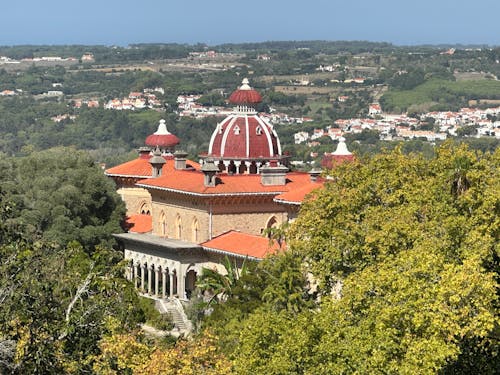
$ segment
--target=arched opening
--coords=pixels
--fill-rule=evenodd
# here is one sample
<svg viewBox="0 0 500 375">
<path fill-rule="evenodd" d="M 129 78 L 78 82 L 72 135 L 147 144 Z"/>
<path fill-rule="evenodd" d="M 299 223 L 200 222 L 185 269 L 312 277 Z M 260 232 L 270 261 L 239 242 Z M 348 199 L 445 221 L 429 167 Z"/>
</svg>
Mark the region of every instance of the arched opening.
<svg viewBox="0 0 500 375">
<path fill-rule="evenodd" d="M 173 295 L 178 295 L 178 289 L 177 284 L 178 286 L 177 277 L 177 272 L 175 269 L 173 272 L 173 284 L 172 288 L 173 292 Z"/>
<path fill-rule="evenodd" d="M 235 174 L 237 170 L 236 166 L 233 160 L 231 160 L 227 168 L 227 172 L 230 174 Z"/>
<path fill-rule="evenodd" d="M 262 128 L 259 126 L 257 126 L 256 129 L 256 135 L 261 135 L 262 133 Z"/>
<path fill-rule="evenodd" d="M 239 126 L 235 125 L 237 126 L 234 126 L 233 130 L 235 135 L 239 135 L 240 134 L 240 130 Z"/>
<path fill-rule="evenodd" d="M 226 169 L 226 167 L 223 161 L 221 159 L 218 164 L 219 173 L 220 172 L 224 172 Z"/>
<path fill-rule="evenodd" d="M 242 161 L 238 169 L 238 173 L 240 174 L 244 174 L 247 170 L 246 162 Z"/>
<path fill-rule="evenodd" d="M 266 228 L 266 229 L 277 228 L 278 224 L 277 218 L 274 216 L 273 216 L 267 221 Z M 267 234 L 269 238 L 271 235 L 271 231 L 268 231 Z"/>
<path fill-rule="evenodd" d="M 249 168 L 249 173 L 252 174 L 257 174 L 257 166 L 255 161 L 252 161 Z"/>
<path fill-rule="evenodd" d="M 187 272 L 186 277 L 185 285 L 186 291 L 186 296 L 189 300 L 196 286 L 196 282 L 197 274 L 195 270 L 191 270 Z"/>
</svg>

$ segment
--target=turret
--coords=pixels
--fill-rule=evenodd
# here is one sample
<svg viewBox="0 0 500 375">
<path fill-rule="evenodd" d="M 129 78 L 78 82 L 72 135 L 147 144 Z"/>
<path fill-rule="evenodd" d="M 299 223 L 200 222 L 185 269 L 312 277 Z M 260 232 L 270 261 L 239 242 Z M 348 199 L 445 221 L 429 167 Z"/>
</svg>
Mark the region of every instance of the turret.
<svg viewBox="0 0 500 375">
<path fill-rule="evenodd" d="M 149 160 L 150 165 L 151 163 L 152 169 L 152 177 L 155 178 L 160 177 L 162 173 L 162 170 L 163 166 L 166 162 L 166 160 L 161 156 L 161 152 L 159 148 L 158 147 L 153 151 L 153 155 Z"/>
<path fill-rule="evenodd" d="M 205 159 L 205 160 L 201 169 L 204 175 L 204 185 L 207 187 L 215 187 L 216 185 L 216 175 L 219 171 L 219 169 L 215 164 L 213 159 L 209 158 Z"/>
</svg>

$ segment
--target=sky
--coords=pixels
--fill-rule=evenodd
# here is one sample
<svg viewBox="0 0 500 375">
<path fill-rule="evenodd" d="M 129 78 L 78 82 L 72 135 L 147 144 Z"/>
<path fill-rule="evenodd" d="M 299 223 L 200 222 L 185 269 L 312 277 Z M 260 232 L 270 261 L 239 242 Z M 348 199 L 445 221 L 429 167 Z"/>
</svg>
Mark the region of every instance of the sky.
<svg viewBox="0 0 500 375">
<path fill-rule="evenodd" d="M 327 0 L 254 0 L 250 1 L 224 0 L 88 0 L 80 1 L 58 0 L 5 0 L 0 3 L 0 45 L 45 44 L 125 45 L 137 43 L 204 43 L 211 45 L 227 43 L 256 42 L 286 40 L 361 40 L 392 43 L 396 45 L 446 44 L 477 44 L 495 46 L 500 45 L 500 0 Z"/>
</svg>

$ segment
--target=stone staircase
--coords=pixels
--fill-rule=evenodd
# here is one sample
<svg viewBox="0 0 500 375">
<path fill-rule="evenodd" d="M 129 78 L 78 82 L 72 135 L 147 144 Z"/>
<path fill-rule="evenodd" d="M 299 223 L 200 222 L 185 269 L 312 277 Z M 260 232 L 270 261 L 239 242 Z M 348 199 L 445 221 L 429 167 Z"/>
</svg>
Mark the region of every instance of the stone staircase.
<svg viewBox="0 0 500 375">
<path fill-rule="evenodd" d="M 181 303 L 178 299 L 171 299 L 167 300 L 159 299 L 156 303 L 158 310 L 162 313 L 166 313 L 170 315 L 175 328 L 170 332 L 175 335 L 175 334 L 187 336 L 191 333 L 192 329 L 192 324 L 187 317 L 184 311 L 183 307 Z"/>
</svg>

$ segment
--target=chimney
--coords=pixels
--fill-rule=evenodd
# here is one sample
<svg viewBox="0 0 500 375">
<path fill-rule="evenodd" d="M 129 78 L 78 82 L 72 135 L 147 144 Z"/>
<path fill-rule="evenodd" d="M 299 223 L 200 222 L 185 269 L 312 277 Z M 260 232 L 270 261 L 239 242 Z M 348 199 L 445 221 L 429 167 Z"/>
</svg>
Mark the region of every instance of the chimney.
<svg viewBox="0 0 500 375">
<path fill-rule="evenodd" d="M 321 170 L 313 168 L 310 172 L 309 170 L 310 180 L 312 182 L 317 182 L 318 177 L 321 175 Z"/>
<path fill-rule="evenodd" d="M 162 173 L 162 168 L 165 163 L 166 163 L 165 159 L 161 156 L 161 152 L 159 148 L 158 147 L 153 151 L 153 155 L 149 160 L 150 165 L 151 163 L 152 169 L 152 177 L 155 178 L 160 177 Z"/>
<path fill-rule="evenodd" d="M 204 177 L 204 185 L 207 187 L 215 187 L 216 185 L 216 173 L 219 172 L 219 168 L 215 165 L 214 160 L 210 158 L 206 158 L 203 165 L 201 168 L 202 173 L 203 171 Z"/>
<path fill-rule="evenodd" d="M 185 152 L 181 150 L 179 150 L 174 153 L 174 168 L 177 170 L 182 170 L 186 169 L 186 158 L 188 154 Z"/>
<path fill-rule="evenodd" d="M 138 148 L 139 157 L 142 159 L 148 159 L 150 158 L 151 148 L 146 146 L 145 146 Z"/>
<path fill-rule="evenodd" d="M 262 185 L 269 186 L 278 186 L 286 184 L 286 175 L 288 168 L 284 166 L 279 164 L 277 160 L 271 160 L 267 166 L 260 168 L 261 180 Z"/>
</svg>

